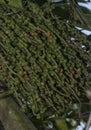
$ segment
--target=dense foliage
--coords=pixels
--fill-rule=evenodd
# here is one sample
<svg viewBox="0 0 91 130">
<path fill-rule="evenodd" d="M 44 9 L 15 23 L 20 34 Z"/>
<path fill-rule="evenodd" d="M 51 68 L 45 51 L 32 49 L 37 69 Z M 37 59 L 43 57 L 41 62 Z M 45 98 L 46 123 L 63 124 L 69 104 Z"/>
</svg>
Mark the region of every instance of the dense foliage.
<svg viewBox="0 0 91 130">
<path fill-rule="evenodd" d="M 59 20 L 57 16 L 42 10 L 37 4 L 28 1 L 28 4 L 23 2 L 23 6 L 20 4 L 22 8 L 14 7 L 10 5 L 4 4 L 0 4 L 0 81 L 5 83 L 14 96 L 18 102 L 21 108 L 25 112 L 29 112 L 38 118 L 47 117 L 54 115 L 56 116 L 63 115 L 69 108 L 74 102 L 79 103 L 86 99 L 85 92 L 90 87 L 91 83 L 91 78 L 90 74 L 91 70 L 91 46 L 89 41 L 87 41 L 86 37 L 77 30 L 68 22 L 64 20 Z"/>
</svg>

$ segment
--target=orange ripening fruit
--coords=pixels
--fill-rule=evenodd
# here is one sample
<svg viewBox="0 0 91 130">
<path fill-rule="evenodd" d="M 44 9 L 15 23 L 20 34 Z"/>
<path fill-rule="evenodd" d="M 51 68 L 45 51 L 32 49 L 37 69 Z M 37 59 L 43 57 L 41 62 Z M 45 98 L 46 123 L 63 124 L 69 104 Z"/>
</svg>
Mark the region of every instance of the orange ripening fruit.
<svg viewBox="0 0 91 130">
<path fill-rule="evenodd" d="M 51 35 L 51 32 L 48 31 L 47 33 L 47 37 L 48 39 Z"/>
<path fill-rule="evenodd" d="M 28 77 L 26 77 L 26 80 L 29 81 L 31 79 Z"/>
</svg>

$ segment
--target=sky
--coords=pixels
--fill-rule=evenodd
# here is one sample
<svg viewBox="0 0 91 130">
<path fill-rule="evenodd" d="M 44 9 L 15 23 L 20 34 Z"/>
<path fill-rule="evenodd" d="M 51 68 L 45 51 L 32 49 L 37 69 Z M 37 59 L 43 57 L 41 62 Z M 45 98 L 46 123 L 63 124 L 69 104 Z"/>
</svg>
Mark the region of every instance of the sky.
<svg viewBox="0 0 91 130">
<path fill-rule="evenodd" d="M 80 2 L 79 1 L 79 5 L 80 5 L 89 9 L 90 11 L 91 9 L 91 2 L 84 3 Z"/>
</svg>

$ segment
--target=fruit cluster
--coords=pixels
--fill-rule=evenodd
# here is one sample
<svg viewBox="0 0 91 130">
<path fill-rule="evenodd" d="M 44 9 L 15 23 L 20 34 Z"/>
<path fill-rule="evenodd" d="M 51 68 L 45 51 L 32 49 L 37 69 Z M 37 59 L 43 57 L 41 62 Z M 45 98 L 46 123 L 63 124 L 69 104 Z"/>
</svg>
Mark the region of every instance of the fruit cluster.
<svg viewBox="0 0 91 130">
<path fill-rule="evenodd" d="M 91 58 L 90 60 L 91 54 L 91 47 L 90 43 L 86 40 L 85 36 L 65 22 L 60 20 L 55 16 L 53 20 L 52 18 L 48 19 L 44 16 L 42 11 L 35 4 L 31 3 L 29 11 L 25 10 L 20 11 L 14 14 L 17 9 L 13 8 L 12 9 L 8 6 L 0 5 L 0 10 L 2 10 L 2 15 L 0 12 L 0 71 L 0 80 L 6 83 L 8 88 L 12 91 L 14 96 L 24 111 L 32 111 L 33 115 L 38 117 L 38 119 L 42 115 L 46 115 L 48 116 L 54 114 L 59 115 L 60 113 L 63 114 L 66 109 L 74 102 L 79 102 L 81 97 L 82 100 L 84 96 L 84 90 L 89 87 L 90 87 L 91 83 L 91 78 L 90 74 L 91 68 Z M 12 15 L 7 15 L 7 13 L 11 12 L 12 10 Z M 81 48 L 83 44 L 86 48 Z M 71 39 L 72 36 L 74 40 Z"/>
</svg>

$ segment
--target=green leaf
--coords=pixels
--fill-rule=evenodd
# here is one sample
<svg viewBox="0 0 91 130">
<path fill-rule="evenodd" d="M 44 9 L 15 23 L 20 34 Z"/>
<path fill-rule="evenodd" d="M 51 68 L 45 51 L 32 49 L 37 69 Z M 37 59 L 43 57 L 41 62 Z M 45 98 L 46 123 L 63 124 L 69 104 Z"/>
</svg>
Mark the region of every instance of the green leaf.
<svg viewBox="0 0 91 130">
<path fill-rule="evenodd" d="M 68 130 L 68 127 L 66 121 L 63 119 L 55 119 L 55 123 L 54 124 L 57 129 L 58 130 Z"/>
</svg>

